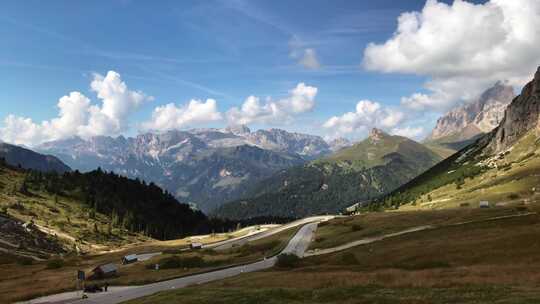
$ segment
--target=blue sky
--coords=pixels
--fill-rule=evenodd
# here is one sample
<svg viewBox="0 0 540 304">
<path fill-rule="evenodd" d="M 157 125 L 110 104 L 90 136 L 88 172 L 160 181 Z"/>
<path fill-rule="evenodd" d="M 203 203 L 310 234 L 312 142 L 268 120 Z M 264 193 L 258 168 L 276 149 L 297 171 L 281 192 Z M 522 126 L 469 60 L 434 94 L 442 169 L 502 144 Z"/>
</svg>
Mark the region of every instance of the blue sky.
<svg viewBox="0 0 540 304">
<path fill-rule="evenodd" d="M 320 126 L 331 117 L 354 111 L 359 100 L 378 102 L 382 108 L 396 109 L 402 106 L 402 97 L 426 92 L 425 83 L 436 76 L 433 72 L 415 73 L 399 70 L 387 72 L 381 67 L 367 69 L 363 64 L 364 51 L 369 43 L 384 44 L 397 29 L 399 16 L 406 11 L 421 11 L 427 3 L 423 0 L 393 1 L 167 1 L 159 2 L 126 1 L 3 1 L 0 5 L 0 82 L 2 86 L 0 93 L 0 120 L 9 115 L 31 119 L 36 124 L 58 116 L 58 99 L 72 91 L 81 92 L 95 104 L 101 103 L 89 86 L 96 74 L 106 75 L 108 71 L 117 71 L 130 90 L 139 91 L 153 98 L 129 113 L 129 127 L 120 133 L 137 134 L 139 124 L 150 119 L 153 109 L 171 102 L 180 107 L 192 99 L 216 99 L 218 111 L 224 114 L 232 107 L 240 107 L 249 95 L 259 96 L 262 103 L 269 96 L 274 100 L 285 99 L 300 82 L 317 89 L 314 108 L 290 116 L 286 123 L 253 120 L 250 127 L 276 127 L 324 135 L 331 133 Z M 415 116 L 415 122 L 424 124 L 427 131 L 442 110 L 434 108 L 421 117 Z M 299 63 L 308 49 L 316 53 L 317 68 L 307 67 Z M 183 128 L 227 125 L 224 119 L 200 123 L 178 125 Z M 362 132 L 344 132 L 343 136 L 361 136 Z"/>
</svg>

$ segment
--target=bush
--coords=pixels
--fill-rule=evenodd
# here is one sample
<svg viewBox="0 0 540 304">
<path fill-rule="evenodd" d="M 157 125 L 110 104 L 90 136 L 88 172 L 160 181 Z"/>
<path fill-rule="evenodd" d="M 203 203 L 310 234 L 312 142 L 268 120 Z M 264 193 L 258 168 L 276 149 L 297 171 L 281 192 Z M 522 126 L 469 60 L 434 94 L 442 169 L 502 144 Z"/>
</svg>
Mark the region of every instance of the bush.
<svg viewBox="0 0 540 304">
<path fill-rule="evenodd" d="M 362 230 L 364 228 L 360 225 L 358 224 L 354 224 L 351 226 L 351 230 L 354 232 Z"/>
<path fill-rule="evenodd" d="M 17 260 L 17 264 L 25 266 L 28 265 L 32 265 L 34 260 L 28 257 L 18 257 Z"/>
<path fill-rule="evenodd" d="M 182 253 L 181 249 L 165 249 L 164 251 L 163 249 L 163 254 L 180 254 Z"/>
<path fill-rule="evenodd" d="M 519 195 L 515 193 L 512 193 L 508 195 L 508 198 L 513 200 L 521 198 L 520 197 Z"/>
<path fill-rule="evenodd" d="M 55 259 L 53 260 L 49 260 L 46 265 L 46 269 L 58 269 L 63 267 L 64 265 L 64 261 L 60 259 Z"/>
<path fill-rule="evenodd" d="M 329 221 L 322 221 L 324 222 L 320 222 L 318 225 L 319 228 L 322 227 L 329 225 Z"/>
<path fill-rule="evenodd" d="M 188 257 L 183 258 L 176 256 L 164 258 L 157 263 L 160 265 L 160 269 L 164 269 L 187 268 L 199 268 L 205 266 L 205 263 L 204 259 L 198 256 Z"/>
<path fill-rule="evenodd" d="M 248 256 L 255 253 L 261 252 L 265 253 L 270 251 L 279 246 L 280 245 L 280 241 L 276 240 L 271 240 L 273 241 L 256 244 L 245 244 L 241 246 L 236 248 L 235 250 L 241 257 Z"/>
<path fill-rule="evenodd" d="M 315 240 L 315 242 L 319 243 L 325 241 L 325 238 L 321 237 L 316 237 Z"/>
<path fill-rule="evenodd" d="M 286 268 L 293 268 L 298 266 L 300 262 L 300 258 L 296 255 L 292 254 L 280 254 L 277 261 L 276 265 L 277 267 Z"/>
<path fill-rule="evenodd" d="M 346 252 L 341 255 L 341 263 L 345 265 L 355 265 L 359 263 L 358 259 L 357 258 L 354 254 L 350 252 Z"/>
</svg>

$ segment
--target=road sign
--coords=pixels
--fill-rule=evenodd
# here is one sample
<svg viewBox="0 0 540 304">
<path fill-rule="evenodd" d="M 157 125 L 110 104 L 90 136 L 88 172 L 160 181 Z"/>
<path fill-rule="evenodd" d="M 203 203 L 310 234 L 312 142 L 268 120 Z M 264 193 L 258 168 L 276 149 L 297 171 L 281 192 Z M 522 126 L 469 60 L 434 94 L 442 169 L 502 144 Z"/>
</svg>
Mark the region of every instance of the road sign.
<svg viewBox="0 0 540 304">
<path fill-rule="evenodd" d="M 85 272 L 81 270 L 78 270 L 77 275 L 77 279 L 80 281 L 84 281 L 85 279 Z"/>
</svg>

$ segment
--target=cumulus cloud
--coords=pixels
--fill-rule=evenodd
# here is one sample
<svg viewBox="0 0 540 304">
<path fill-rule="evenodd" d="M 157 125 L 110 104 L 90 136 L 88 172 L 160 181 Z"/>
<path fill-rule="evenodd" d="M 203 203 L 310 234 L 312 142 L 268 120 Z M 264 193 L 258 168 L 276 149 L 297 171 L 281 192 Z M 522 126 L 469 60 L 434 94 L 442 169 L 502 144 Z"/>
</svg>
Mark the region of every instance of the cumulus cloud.
<svg viewBox="0 0 540 304">
<path fill-rule="evenodd" d="M 347 112 L 340 116 L 334 116 L 327 120 L 323 125 L 326 130 L 332 134 L 331 137 L 337 137 L 351 134 L 364 132 L 367 128 L 378 127 L 386 129 L 394 127 L 401 123 L 405 119 L 405 114 L 399 111 L 387 107 L 383 107 L 380 103 L 368 100 L 362 100 L 357 103 L 355 112 Z"/>
<path fill-rule="evenodd" d="M 173 103 L 158 107 L 154 109 L 151 120 L 143 124 L 143 130 L 165 130 L 178 129 L 189 125 L 222 120 L 222 114 L 218 111 L 216 101 L 213 99 L 208 99 L 204 102 L 199 100 L 191 100 L 187 105 L 177 106 Z"/>
<path fill-rule="evenodd" d="M 35 123 L 29 118 L 19 117 L 9 114 L 4 121 L 4 125 L 0 130 L 0 137 L 3 141 L 31 146 L 48 141 L 77 136 L 85 137 L 99 135 L 116 135 L 128 129 L 128 117 L 146 100 L 152 99 L 141 92 L 129 90 L 127 86 L 122 80 L 120 74 L 110 70 L 106 76 L 95 74 L 91 86 L 91 90 L 96 93 L 102 104 L 92 104 L 90 100 L 80 92 L 73 92 L 59 99 L 57 106 L 59 110 L 58 117 L 39 123 Z"/>
<path fill-rule="evenodd" d="M 316 87 L 308 86 L 303 83 L 299 83 L 296 87 L 289 92 L 289 96 L 276 102 L 269 98 L 262 104 L 259 97 L 253 96 L 248 96 L 240 108 L 236 107 L 231 108 L 226 114 L 229 124 L 243 124 L 256 123 L 271 124 L 287 122 L 291 120 L 292 116 L 311 111 L 315 106 L 315 100 L 318 90 Z"/>
<path fill-rule="evenodd" d="M 403 104 L 415 109 L 446 109 L 461 100 L 467 100 L 479 95 L 482 90 L 498 80 L 509 80 L 514 86 L 521 86 L 531 77 L 537 65 L 540 46 L 540 2 L 536 0 L 492 0 L 482 4 L 475 4 L 461 0 L 456 0 L 450 5 L 434 0 L 428 0 L 421 12 L 404 12 L 398 19 L 398 26 L 393 36 L 382 44 L 369 44 L 364 52 L 363 65 L 369 70 L 391 73 L 404 73 L 430 77 L 425 86 L 427 93 L 417 93 L 402 99 Z"/>
</svg>

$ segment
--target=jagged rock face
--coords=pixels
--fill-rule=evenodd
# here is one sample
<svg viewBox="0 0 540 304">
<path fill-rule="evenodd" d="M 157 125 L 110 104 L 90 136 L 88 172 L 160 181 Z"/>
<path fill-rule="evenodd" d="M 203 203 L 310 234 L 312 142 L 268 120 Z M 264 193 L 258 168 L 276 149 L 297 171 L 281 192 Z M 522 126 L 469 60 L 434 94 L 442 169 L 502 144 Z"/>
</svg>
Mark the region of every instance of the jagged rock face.
<svg viewBox="0 0 540 304">
<path fill-rule="evenodd" d="M 514 97 L 514 92 L 512 87 L 498 81 L 494 86 L 485 91 L 476 101 L 459 107 L 452 110 L 439 119 L 436 126 L 427 140 L 434 140 L 458 134 L 465 130 L 466 132 L 458 140 L 465 140 L 473 137 L 481 133 L 488 133 L 498 126 L 502 119 L 504 114 L 504 110 Z"/>
<path fill-rule="evenodd" d="M 269 130 L 259 130 L 246 136 L 249 142 L 262 148 L 277 151 L 289 153 L 295 153 L 303 157 L 308 160 L 311 160 L 332 153 L 329 144 L 320 137 L 312 135 L 297 133 L 292 133 L 279 129 L 271 129 Z"/>
<path fill-rule="evenodd" d="M 495 130 L 487 149 L 492 153 L 497 153 L 509 148 L 524 135 L 531 130 L 535 130 L 537 136 L 540 136 L 540 67 L 539 67 L 532 81 L 527 84 L 522 90 L 521 94 L 513 100 L 506 110 L 502 121 L 498 128 Z"/>
<path fill-rule="evenodd" d="M 375 128 L 374 128 L 370 131 L 369 138 L 371 141 L 371 142 L 375 143 L 381 140 L 384 136 L 389 136 L 385 132 L 379 129 Z"/>
<path fill-rule="evenodd" d="M 82 171 L 88 171 L 100 168 L 133 178 L 138 178 L 158 184 L 172 193 L 182 202 L 197 204 L 203 211 L 207 211 L 228 200 L 236 199 L 249 185 L 269 176 L 275 172 L 330 153 L 332 148 L 321 137 L 275 129 L 252 132 L 245 126 L 237 126 L 224 129 L 197 129 L 186 131 L 169 131 L 161 134 L 145 133 L 132 138 L 95 137 L 87 139 L 76 138 L 43 144 L 37 149 L 57 156 L 75 169 Z"/>
<path fill-rule="evenodd" d="M 341 137 L 330 141 L 328 143 L 332 152 L 336 152 L 342 149 L 352 146 L 353 143 L 349 140 L 345 138 Z"/>
</svg>

